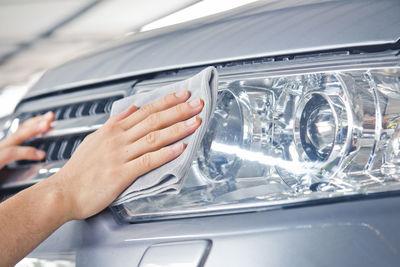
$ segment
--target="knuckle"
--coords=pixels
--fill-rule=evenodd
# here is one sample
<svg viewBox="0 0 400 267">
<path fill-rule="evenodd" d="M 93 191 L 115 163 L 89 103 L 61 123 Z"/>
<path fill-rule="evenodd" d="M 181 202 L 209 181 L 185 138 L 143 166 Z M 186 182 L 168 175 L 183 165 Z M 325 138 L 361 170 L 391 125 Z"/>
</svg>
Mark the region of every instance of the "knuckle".
<svg viewBox="0 0 400 267">
<path fill-rule="evenodd" d="M 41 121 L 41 117 L 32 117 L 25 121 L 20 125 L 19 129 L 28 129 L 35 125 L 36 125 Z"/>
<path fill-rule="evenodd" d="M 105 133 L 109 134 L 113 132 L 117 131 L 121 128 L 121 124 L 120 121 L 110 120 L 108 120 L 105 125 L 101 128 Z"/>
<path fill-rule="evenodd" d="M 36 153 L 37 149 L 33 147 L 26 147 L 24 151 L 23 150 L 23 154 L 27 156 L 32 155 L 32 156 Z"/>
<path fill-rule="evenodd" d="M 4 150 L 5 154 L 10 158 L 15 158 L 17 155 L 17 149 L 14 147 L 9 147 L 5 149 Z"/>
<path fill-rule="evenodd" d="M 110 137 L 107 141 L 107 144 L 110 150 L 119 146 L 120 142 L 120 140 L 119 136 L 114 136 Z"/>
<path fill-rule="evenodd" d="M 158 144 L 158 132 L 151 132 L 147 134 L 145 138 L 146 139 L 146 143 L 152 147 L 156 147 Z"/>
<path fill-rule="evenodd" d="M 112 125 L 108 123 L 107 123 L 105 124 L 104 124 L 101 128 L 96 131 L 97 133 L 102 134 L 110 134 L 108 133 L 112 132 Z M 90 134 L 85 137 L 87 138 L 91 138 L 89 137 L 93 134 Z"/>
<path fill-rule="evenodd" d="M 25 121 L 21 124 L 20 123 L 19 128 L 23 128 L 28 127 L 32 124 L 37 123 L 38 121 L 37 117 L 32 117 L 34 118 L 30 118 Z"/>
<path fill-rule="evenodd" d="M 115 179 L 116 178 L 120 177 L 122 172 L 120 168 L 110 168 L 105 171 L 107 177 L 110 177 Z"/>
<path fill-rule="evenodd" d="M 151 129 L 158 129 L 161 125 L 160 118 L 160 114 L 158 113 L 155 113 L 151 114 L 151 115 L 147 117 L 146 121 L 148 125 L 149 125 Z"/>
<path fill-rule="evenodd" d="M 117 120 L 118 122 L 118 120 L 121 115 L 121 113 L 116 114 L 111 116 L 110 117 L 106 122 L 104 125 L 107 125 L 115 123 Z"/>
<path fill-rule="evenodd" d="M 151 155 L 147 153 L 148 154 L 145 154 L 141 157 L 140 162 L 141 166 L 142 166 L 147 170 L 153 169 L 152 168 L 153 163 L 152 160 Z"/>
<path fill-rule="evenodd" d="M 105 126 L 108 128 L 113 129 L 118 125 L 118 124 L 119 123 L 114 120 L 110 119 L 106 122 Z"/>
<path fill-rule="evenodd" d="M 180 104 L 176 106 L 175 107 L 176 114 L 177 113 L 180 115 L 184 115 L 186 114 L 186 110 L 185 109 L 186 105 L 184 104 Z"/>
<path fill-rule="evenodd" d="M 176 99 L 174 92 L 173 94 L 169 94 L 163 97 L 163 104 L 166 104 L 167 105 L 171 103 L 174 103 Z"/>
<path fill-rule="evenodd" d="M 152 103 L 148 104 L 144 106 L 140 109 L 143 114 L 147 116 L 148 116 L 153 113 L 154 107 Z"/>
<path fill-rule="evenodd" d="M 18 143 L 22 143 L 24 140 L 24 131 L 22 130 L 18 130 L 10 136 L 10 138 L 13 142 Z"/>
<path fill-rule="evenodd" d="M 167 96 L 163 96 L 159 101 L 160 105 L 163 106 L 168 105 L 168 104 L 170 101 L 169 95 L 165 95 Z"/>
<path fill-rule="evenodd" d="M 183 125 L 180 123 L 179 123 L 175 125 L 171 128 L 171 136 L 174 136 L 179 137 L 183 131 L 184 129 Z"/>
<path fill-rule="evenodd" d="M 34 155 L 34 148 L 30 147 L 26 147 L 12 146 L 14 147 L 10 147 L 7 153 L 8 154 L 10 159 L 16 160 L 21 158 L 25 158 L 31 156 L 33 153 Z"/>
</svg>

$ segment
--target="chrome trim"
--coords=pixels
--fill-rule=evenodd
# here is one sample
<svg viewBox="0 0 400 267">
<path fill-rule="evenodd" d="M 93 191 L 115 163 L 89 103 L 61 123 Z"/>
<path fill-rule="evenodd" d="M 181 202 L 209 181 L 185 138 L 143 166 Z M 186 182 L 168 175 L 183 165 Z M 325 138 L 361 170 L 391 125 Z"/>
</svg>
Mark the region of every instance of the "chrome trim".
<svg viewBox="0 0 400 267">
<path fill-rule="evenodd" d="M 35 165 L 19 167 L 18 170 L 7 168 L 0 172 L 0 179 L 2 182 L 0 186 L 0 189 L 9 189 L 27 186 L 32 185 L 46 178 L 47 178 L 55 173 L 64 165 L 66 161 L 57 161 L 59 162 L 43 163 L 35 164 Z"/>
<path fill-rule="evenodd" d="M 109 114 L 100 114 L 96 115 L 72 119 L 59 121 L 55 121 L 50 125 L 53 129 L 46 133 L 38 137 L 46 138 L 47 137 L 63 136 L 72 134 L 83 133 L 97 130 L 99 128 L 106 122 L 109 117 Z"/>
<path fill-rule="evenodd" d="M 22 103 L 16 110 L 17 114 L 25 112 L 31 112 L 40 110 L 48 108 L 54 108 L 60 106 L 82 102 L 100 99 L 102 98 L 111 97 L 119 95 L 126 96 L 130 95 L 132 91 L 132 86 L 135 82 L 135 79 L 130 82 L 126 82 L 121 84 L 105 86 L 98 88 L 81 91 L 46 97 Z"/>
</svg>

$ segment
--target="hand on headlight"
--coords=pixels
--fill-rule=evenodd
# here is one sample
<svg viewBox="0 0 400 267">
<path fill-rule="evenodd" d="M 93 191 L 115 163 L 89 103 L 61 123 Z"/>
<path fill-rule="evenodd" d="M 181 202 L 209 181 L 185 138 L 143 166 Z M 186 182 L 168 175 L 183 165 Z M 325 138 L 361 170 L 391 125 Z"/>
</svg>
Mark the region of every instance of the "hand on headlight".
<svg viewBox="0 0 400 267">
<path fill-rule="evenodd" d="M 20 146 L 24 141 L 36 135 L 44 133 L 50 128 L 50 124 L 54 119 L 54 115 L 51 111 L 43 115 L 29 119 L 20 125 L 17 131 L 9 136 L 7 138 L 0 142 L 0 170 L 7 164 L 17 160 L 41 160 L 45 157 L 46 153 L 33 147 L 24 146 Z"/>
<path fill-rule="evenodd" d="M 202 109 L 204 104 L 200 98 L 186 102 L 190 95 L 189 91 L 184 91 L 168 95 L 153 103 L 138 109 L 134 105 L 122 113 L 112 117 L 97 131 L 87 136 L 64 167 L 54 176 L 50 178 L 57 186 L 63 196 L 67 219 L 81 219 L 94 215 L 109 205 L 126 188 L 137 178 L 151 170 L 156 168 L 177 157 L 184 151 L 186 145 L 182 142 L 175 142 L 194 132 L 201 125 L 201 120 L 196 116 Z"/>
</svg>

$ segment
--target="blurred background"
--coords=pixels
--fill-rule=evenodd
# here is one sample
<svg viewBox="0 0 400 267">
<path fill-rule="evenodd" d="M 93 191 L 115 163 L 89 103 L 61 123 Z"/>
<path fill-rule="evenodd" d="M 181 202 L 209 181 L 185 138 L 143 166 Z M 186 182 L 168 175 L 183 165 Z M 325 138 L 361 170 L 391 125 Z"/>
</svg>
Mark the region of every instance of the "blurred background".
<svg viewBox="0 0 400 267">
<path fill-rule="evenodd" d="M 107 45 L 138 33 L 175 24 L 224 11 L 255 1 L 256 0 L 148 0 L 144 1 L 136 0 L 0 0 L 0 119 L 10 113 L 32 84 L 36 82 L 47 69 L 54 67 L 66 61 Z"/>
</svg>

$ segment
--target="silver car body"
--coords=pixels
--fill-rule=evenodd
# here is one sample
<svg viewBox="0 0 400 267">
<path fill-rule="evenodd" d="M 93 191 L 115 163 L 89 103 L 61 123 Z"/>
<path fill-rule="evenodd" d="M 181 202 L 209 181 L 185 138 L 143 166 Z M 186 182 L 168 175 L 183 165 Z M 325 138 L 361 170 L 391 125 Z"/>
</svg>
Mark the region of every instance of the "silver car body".
<svg viewBox="0 0 400 267">
<path fill-rule="evenodd" d="M 275 64 L 282 69 L 281 62 L 318 57 L 344 56 L 359 52 L 364 55 L 394 51 L 398 58 L 400 31 L 400 2 L 395 0 L 371 1 L 326 1 L 301 0 L 295 1 L 272 1 L 258 2 L 226 12 L 173 26 L 138 34 L 128 41 L 98 52 L 71 61 L 47 72 L 31 90 L 16 110 L 30 111 L 47 106 L 58 105 L 96 96 L 111 96 L 118 92 L 123 96 L 131 94 L 138 83 L 150 81 L 155 85 L 186 78 L 185 69 L 216 65 L 222 73 L 243 68 L 250 68 L 256 63 Z M 152 221 L 128 224 L 117 220 L 108 209 L 87 220 L 70 222 L 64 225 L 33 252 L 28 257 L 48 260 L 63 259 L 73 262 L 78 266 L 321 266 L 397 266 L 400 260 L 399 193 L 393 192 L 370 197 L 346 198 L 306 203 L 293 207 L 284 207 L 236 214 Z M 46 170 L 50 173 L 60 167 L 61 163 L 53 165 L 36 165 L 3 171 L 0 175 L 6 179 L 1 185 L 3 192 L 12 192 L 43 178 L 43 174 L 37 174 L 38 167 Z M 55 136 L 65 134 L 68 130 L 79 131 L 95 129 L 105 121 L 106 115 L 62 125 L 51 133 Z"/>
</svg>

